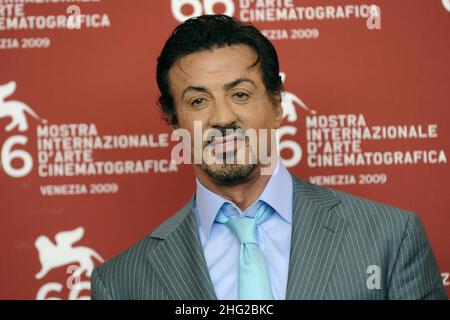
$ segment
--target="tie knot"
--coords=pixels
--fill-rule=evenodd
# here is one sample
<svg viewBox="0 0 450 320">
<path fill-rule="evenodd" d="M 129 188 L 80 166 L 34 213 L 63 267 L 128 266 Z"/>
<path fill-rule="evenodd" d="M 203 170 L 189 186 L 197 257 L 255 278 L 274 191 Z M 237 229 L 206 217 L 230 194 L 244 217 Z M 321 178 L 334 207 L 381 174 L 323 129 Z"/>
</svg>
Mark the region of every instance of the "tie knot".
<svg viewBox="0 0 450 320">
<path fill-rule="evenodd" d="M 256 214 L 254 218 L 245 217 L 235 218 L 228 218 L 223 212 L 221 208 L 217 215 L 216 220 L 217 222 L 225 224 L 237 237 L 241 244 L 250 243 L 258 244 L 257 235 L 257 225 L 261 224 L 270 218 L 273 213 L 273 211 L 269 205 L 262 203 Z"/>
<path fill-rule="evenodd" d="M 243 217 L 245 218 L 237 218 L 229 219 L 226 224 L 234 233 L 240 242 L 241 244 L 250 243 L 258 244 L 257 238 L 256 223 L 255 219 L 251 218 Z"/>
</svg>

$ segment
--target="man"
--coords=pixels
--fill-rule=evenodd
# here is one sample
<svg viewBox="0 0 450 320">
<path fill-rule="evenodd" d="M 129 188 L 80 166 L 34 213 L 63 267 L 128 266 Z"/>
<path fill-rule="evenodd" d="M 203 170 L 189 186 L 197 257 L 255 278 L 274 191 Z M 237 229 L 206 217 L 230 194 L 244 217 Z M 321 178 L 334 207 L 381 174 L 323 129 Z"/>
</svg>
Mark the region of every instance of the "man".
<svg viewBox="0 0 450 320">
<path fill-rule="evenodd" d="M 194 162 L 197 187 L 196 194 L 186 206 L 137 244 L 94 270 L 92 276 L 92 297 L 99 299 L 446 299 L 436 262 L 417 214 L 309 183 L 290 175 L 279 160 L 273 145 L 273 135 L 259 136 L 256 145 L 265 147 L 269 160 L 265 162 L 243 131 L 250 129 L 260 132 L 278 128 L 283 120 L 280 95 L 282 88 L 276 51 L 270 42 L 255 28 L 222 15 L 210 15 L 191 19 L 178 26 L 166 43 L 158 60 L 157 79 L 161 94 L 160 103 L 169 123 L 176 129 L 182 129 L 195 137 L 196 124 L 204 131 L 215 129 L 217 133 L 201 140 L 200 148 L 194 146 L 191 156 L 204 155 L 201 162 Z M 239 154 L 244 154 L 243 162 L 231 161 Z"/>
</svg>

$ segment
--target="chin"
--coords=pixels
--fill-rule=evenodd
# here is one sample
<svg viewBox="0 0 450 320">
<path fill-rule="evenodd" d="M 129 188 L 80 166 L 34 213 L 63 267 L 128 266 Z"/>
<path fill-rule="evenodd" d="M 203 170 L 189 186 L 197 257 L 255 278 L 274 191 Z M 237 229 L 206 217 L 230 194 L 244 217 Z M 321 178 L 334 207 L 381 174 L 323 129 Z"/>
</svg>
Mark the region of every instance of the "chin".
<svg viewBox="0 0 450 320">
<path fill-rule="evenodd" d="M 224 184 L 235 184 L 247 180 L 249 177 L 255 170 L 257 166 L 256 164 L 220 164 L 208 165 L 204 164 L 202 169 L 206 172 L 206 174 L 218 182 Z"/>
</svg>

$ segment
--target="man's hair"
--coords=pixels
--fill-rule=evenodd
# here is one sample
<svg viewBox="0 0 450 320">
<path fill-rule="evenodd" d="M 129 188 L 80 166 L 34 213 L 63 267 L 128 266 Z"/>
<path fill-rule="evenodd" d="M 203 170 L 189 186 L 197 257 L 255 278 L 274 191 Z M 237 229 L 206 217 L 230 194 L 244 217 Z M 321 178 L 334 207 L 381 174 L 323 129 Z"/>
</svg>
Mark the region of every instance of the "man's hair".
<svg viewBox="0 0 450 320">
<path fill-rule="evenodd" d="M 280 96 L 282 89 L 282 83 L 279 73 L 279 64 L 276 50 L 272 44 L 257 28 L 250 24 L 245 24 L 231 17 L 224 15 L 204 15 L 198 17 L 190 18 L 176 28 L 166 42 L 157 61 L 157 83 L 161 94 L 159 98 L 158 103 L 162 110 L 165 120 L 171 125 L 176 125 L 178 121 L 175 109 L 174 100 L 170 90 L 168 75 L 169 71 L 173 64 L 183 57 L 193 53 L 236 45 L 246 45 L 252 49 L 258 57 L 252 67 L 259 64 L 264 84 L 269 95 L 275 102 L 280 102 Z"/>
</svg>

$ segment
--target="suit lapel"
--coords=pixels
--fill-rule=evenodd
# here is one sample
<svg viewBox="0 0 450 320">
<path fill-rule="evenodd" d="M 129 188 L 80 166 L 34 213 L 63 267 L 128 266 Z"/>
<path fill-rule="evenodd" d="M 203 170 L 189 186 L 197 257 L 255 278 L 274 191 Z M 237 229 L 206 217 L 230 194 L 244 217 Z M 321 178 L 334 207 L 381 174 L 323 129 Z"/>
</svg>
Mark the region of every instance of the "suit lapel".
<svg viewBox="0 0 450 320">
<path fill-rule="evenodd" d="M 215 293 L 209 275 L 197 231 L 197 226 L 192 209 L 192 199 L 186 207 L 181 210 L 177 215 L 155 231 L 151 236 L 163 240 L 159 245 L 150 252 L 148 259 L 158 277 L 166 288 L 170 299 L 199 300 L 197 299 L 207 300 L 216 299 Z"/>
<path fill-rule="evenodd" d="M 340 201 L 330 190 L 313 185 L 293 177 L 294 184 L 293 195 L 293 217 L 291 250 L 286 299 L 321 299 L 330 277 L 341 242 L 346 229 L 347 221 L 343 218 L 338 216 L 335 207 Z"/>
</svg>

